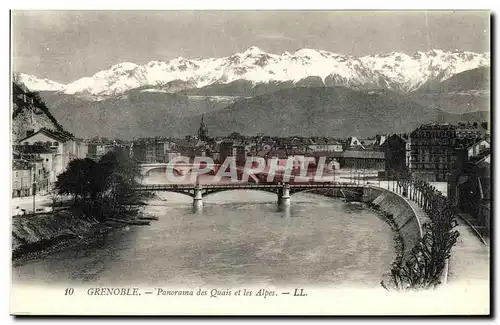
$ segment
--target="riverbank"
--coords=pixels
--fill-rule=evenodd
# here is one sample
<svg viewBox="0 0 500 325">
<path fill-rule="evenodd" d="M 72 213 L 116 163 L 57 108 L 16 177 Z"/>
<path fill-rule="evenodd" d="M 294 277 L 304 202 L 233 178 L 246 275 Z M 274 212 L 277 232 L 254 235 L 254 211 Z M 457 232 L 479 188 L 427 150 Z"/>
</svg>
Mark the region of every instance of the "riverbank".
<svg viewBox="0 0 500 325">
<path fill-rule="evenodd" d="M 113 220 L 108 220 L 100 222 L 91 217 L 87 217 L 77 209 L 71 209 L 58 210 L 53 212 L 33 215 L 15 216 L 12 218 L 11 237 L 13 266 L 28 260 L 40 258 L 75 245 L 95 242 L 99 237 L 108 233 L 116 229 L 129 226 L 127 223 Z M 122 220 L 135 220 L 140 213 L 139 210 L 132 210 L 126 215 L 122 215 Z"/>
<path fill-rule="evenodd" d="M 395 253 L 392 264 L 388 266 L 389 270 L 382 280 L 390 284 L 390 269 L 395 265 L 401 265 L 410 255 L 411 250 L 418 242 L 422 236 L 421 224 L 423 216 L 420 216 L 406 199 L 395 193 L 379 187 L 365 187 L 361 204 L 366 208 L 378 214 L 390 227 L 394 235 L 393 239 L 394 243 Z M 331 190 L 317 190 L 316 193 L 331 197 L 334 197 Z"/>
</svg>

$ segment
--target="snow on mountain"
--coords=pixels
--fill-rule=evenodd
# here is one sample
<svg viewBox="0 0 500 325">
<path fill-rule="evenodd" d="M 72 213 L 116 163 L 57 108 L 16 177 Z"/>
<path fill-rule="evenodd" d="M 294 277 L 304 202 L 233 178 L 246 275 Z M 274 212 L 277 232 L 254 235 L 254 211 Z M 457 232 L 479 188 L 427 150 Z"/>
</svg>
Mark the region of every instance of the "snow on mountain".
<svg viewBox="0 0 500 325">
<path fill-rule="evenodd" d="M 23 83 L 29 90 L 36 91 L 61 91 L 66 87 L 63 85 L 58 83 L 45 78 L 46 79 L 40 79 L 32 75 L 21 73 L 16 75 L 18 82 Z"/>
<path fill-rule="evenodd" d="M 167 91 L 164 87 L 169 83 L 177 82 L 175 89 L 188 86 L 198 88 L 215 84 L 225 84 L 238 80 L 247 80 L 254 84 L 291 81 L 296 82 L 308 77 L 319 77 L 326 86 L 340 85 L 355 88 L 383 88 L 406 93 L 417 89 L 428 81 L 442 81 L 462 71 L 490 65 L 490 53 L 477 53 L 460 51 L 446 52 L 439 50 L 424 52 L 417 52 L 411 55 L 396 52 L 359 57 L 348 56 L 315 49 L 301 49 L 292 54 L 288 52 L 280 54 L 267 53 L 254 46 L 243 52 L 220 58 L 196 59 L 177 58 L 169 61 L 152 61 L 142 65 L 126 62 L 115 65 L 92 76 L 79 79 L 65 86 L 53 82 L 52 90 L 62 90 L 68 94 L 85 94 L 103 96 L 119 94 L 131 89 L 143 87 Z M 33 81 L 35 90 L 38 85 Z"/>
<path fill-rule="evenodd" d="M 385 55 L 375 55 L 362 57 L 360 59 L 366 67 L 383 75 L 391 84 L 390 89 L 405 92 L 409 92 L 417 89 L 425 83 L 429 81 L 443 81 L 458 73 L 480 67 L 490 65 L 490 53 L 477 54 L 479 53 L 457 51 L 451 52 L 446 52 L 439 50 L 433 50 L 428 52 L 417 52 L 410 56 L 404 53 L 393 52 Z"/>
<path fill-rule="evenodd" d="M 133 63 L 124 62 L 113 66 L 110 69 L 101 71 L 90 77 L 81 78 L 65 86 L 64 93 L 69 94 L 82 93 L 94 95 L 106 95 L 119 94 L 131 89 L 147 84 L 147 75 L 146 68 Z"/>
</svg>

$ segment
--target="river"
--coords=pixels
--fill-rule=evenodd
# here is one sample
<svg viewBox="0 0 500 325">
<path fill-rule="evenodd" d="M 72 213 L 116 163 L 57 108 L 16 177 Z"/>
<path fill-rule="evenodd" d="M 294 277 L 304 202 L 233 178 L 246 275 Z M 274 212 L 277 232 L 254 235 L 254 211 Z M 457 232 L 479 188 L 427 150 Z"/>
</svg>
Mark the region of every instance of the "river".
<svg viewBox="0 0 500 325">
<path fill-rule="evenodd" d="M 159 193 L 159 198 L 150 201 L 145 210 L 159 217 L 159 221 L 152 221 L 151 226 L 136 226 L 123 228 L 99 238 L 91 245 L 71 247 L 41 259 L 28 261 L 13 268 L 13 282 L 18 283 L 117 285 L 165 285 L 194 288 L 206 285 L 269 285 L 340 286 L 379 287 L 383 274 L 389 271 L 395 252 L 392 231 L 380 216 L 360 205 L 309 193 L 298 193 L 293 195 L 290 209 L 280 211 L 277 206 L 275 194 L 257 191 L 236 190 L 211 194 L 204 199 L 204 208 L 200 211 L 193 211 L 191 197 L 176 193 Z"/>
</svg>

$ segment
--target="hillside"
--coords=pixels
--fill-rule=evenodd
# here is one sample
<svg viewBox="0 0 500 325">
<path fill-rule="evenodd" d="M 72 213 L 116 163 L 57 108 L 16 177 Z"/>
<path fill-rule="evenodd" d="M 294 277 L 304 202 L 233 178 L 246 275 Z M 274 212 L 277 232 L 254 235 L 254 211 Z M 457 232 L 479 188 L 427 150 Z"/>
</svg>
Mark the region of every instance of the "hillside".
<svg viewBox="0 0 500 325">
<path fill-rule="evenodd" d="M 490 67 L 480 67 L 475 69 L 465 71 L 457 74 L 441 82 L 430 82 L 421 87 L 417 92 L 420 93 L 444 93 L 461 92 L 477 90 L 477 91 L 486 90 L 490 90 Z"/>
<path fill-rule="evenodd" d="M 319 134 L 328 136 L 345 137 L 353 135 L 364 136 L 393 132 L 408 132 L 423 123 L 446 119 L 447 115 L 435 109 L 423 107 L 411 101 L 407 97 L 387 90 L 377 91 L 357 91 L 342 87 L 326 88 L 296 88 L 281 90 L 274 93 L 243 100 L 229 106 L 222 110 L 206 114 L 204 120 L 209 130 L 211 135 L 224 135 L 234 131 L 244 134 L 254 134 L 261 133 L 279 136 L 295 135 L 300 136 L 314 136 Z M 199 124 L 199 117 L 183 119 L 180 124 L 180 128 L 173 128 L 178 135 L 195 132 Z"/>
<path fill-rule="evenodd" d="M 218 97 L 188 96 L 157 92 L 149 92 L 147 88 L 130 91 L 122 95 L 98 101 L 82 96 L 77 96 L 51 92 L 41 92 L 41 95 L 50 107 L 57 120 L 64 124 L 66 128 L 79 137 L 91 137 L 97 135 L 108 137 L 121 137 L 131 139 L 138 136 L 155 136 L 164 132 L 165 125 L 175 124 L 183 118 L 217 110 L 227 106 L 240 98 L 236 97 Z"/>
<path fill-rule="evenodd" d="M 460 114 L 481 111 L 489 111 L 490 107 L 490 69 L 482 67 L 460 73 L 449 78 L 441 82 L 429 82 L 420 89 L 411 94 L 411 98 L 422 105 L 438 108 L 450 113 Z"/>
<path fill-rule="evenodd" d="M 55 93 L 42 93 L 57 119 L 76 135 L 83 137 L 101 136 L 126 138 L 154 136 L 183 136 L 189 134 L 195 134 L 200 122 L 200 115 L 205 112 L 205 122 L 209 128 L 211 135 L 225 135 L 234 131 L 249 134 L 263 133 L 273 135 L 315 135 L 322 134 L 334 136 L 367 135 L 391 132 L 406 132 L 424 122 L 449 119 L 448 115 L 436 109 L 425 108 L 411 101 L 408 97 L 387 90 L 369 91 L 358 91 L 343 87 L 295 87 L 251 98 L 187 96 L 156 92 L 130 91 L 123 95 L 99 101 L 87 100 L 80 97 Z"/>
<path fill-rule="evenodd" d="M 38 93 L 29 91 L 23 84 L 16 81 L 12 83 L 13 100 L 12 113 L 12 141 L 13 143 L 25 137 L 28 131 L 37 130 L 44 128 L 63 131 L 62 126 L 58 123 L 57 119 L 53 116 Z"/>
</svg>

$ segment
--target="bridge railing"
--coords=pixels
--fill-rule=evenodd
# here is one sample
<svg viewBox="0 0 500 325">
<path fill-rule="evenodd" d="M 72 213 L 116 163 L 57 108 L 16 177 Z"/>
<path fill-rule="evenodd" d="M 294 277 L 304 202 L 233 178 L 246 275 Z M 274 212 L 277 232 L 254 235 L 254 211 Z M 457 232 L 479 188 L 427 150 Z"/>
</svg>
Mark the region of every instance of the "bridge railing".
<svg viewBox="0 0 500 325">
<path fill-rule="evenodd" d="M 254 189 L 271 188 L 280 188 L 284 185 L 281 183 L 231 183 L 229 184 L 200 184 L 205 189 L 221 189 L 225 188 L 232 189 L 249 189 L 256 188 Z M 333 183 L 327 182 L 329 183 L 303 183 L 299 184 L 295 183 L 287 183 L 292 188 L 354 188 L 363 187 L 363 185 L 351 183 L 343 183 L 337 182 Z M 136 187 L 136 190 L 148 190 L 152 191 L 157 190 L 174 190 L 193 189 L 197 184 L 146 184 Z"/>
</svg>

